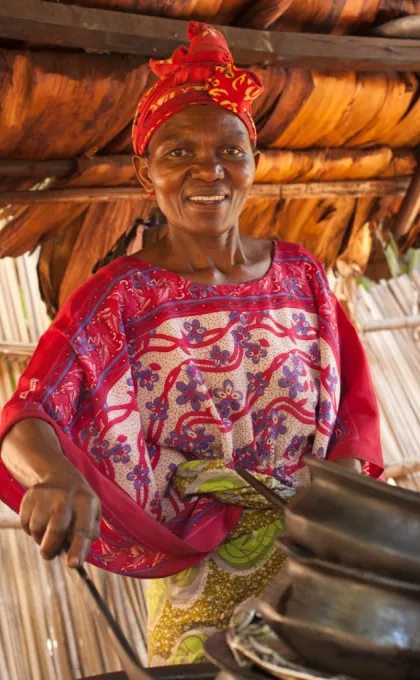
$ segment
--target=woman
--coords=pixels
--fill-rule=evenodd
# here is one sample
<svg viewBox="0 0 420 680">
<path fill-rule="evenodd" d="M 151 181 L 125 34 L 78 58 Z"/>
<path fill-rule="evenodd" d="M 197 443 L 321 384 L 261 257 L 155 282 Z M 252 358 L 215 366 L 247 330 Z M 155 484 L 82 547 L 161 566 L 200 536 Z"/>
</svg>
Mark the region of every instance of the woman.
<svg viewBox="0 0 420 680">
<path fill-rule="evenodd" d="M 283 529 L 282 516 L 249 488 L 235 472 L 235 466 L 245 467 L 287 499 L 309 479 L 301 457 L 309 453 L 378 475 L 382 467 L 376 403 L 363 350 L 356 333 L 330 291 L 323 270 L 311 255 L 296 245 L 240 237 L 237 222 L 251 185 L 259 158 L 250 105 L 263 88 L 255 74 L 236 68 L 221 33 L 204 24 L 192 22 L 189 29 L 190 47 L 178 49 L 169 61 L 151 63 L 160 80 L 141 100 L 133 129 L 136 171 L 140 182 L 155 198 L 167 221 L 166 233 L 137 256 L 122 257 L 103 268 L 72 296 L 42 339 L 14 395 L 3 411 L 1 497 L 20 514 L 23 527 L 41 546 L 41 555 L 50 560 L 68 544 L 68 565 L 73 567 L 87 559 L 93 564 L 126 575 L 153 579 L 148 590 L 150 664 L 155 665 L 202 660 L 204 640 L 215 630 L 225 627 L 236 604 L 266 588 L 284 561 L 273 540 Z"/>
</svg>

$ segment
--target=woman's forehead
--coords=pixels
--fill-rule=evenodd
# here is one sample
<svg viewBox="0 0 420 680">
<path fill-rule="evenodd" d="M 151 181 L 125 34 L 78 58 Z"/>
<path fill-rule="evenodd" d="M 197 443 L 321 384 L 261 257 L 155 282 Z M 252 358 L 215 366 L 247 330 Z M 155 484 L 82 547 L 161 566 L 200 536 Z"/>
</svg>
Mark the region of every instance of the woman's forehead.
<svg viewBox="0 0 420 680">
<path fill-rule="evenodd" d="M 198 145 L 202 141 L 210 141 L 216 144 L 232 140 L 250 143 L 249 135 L 245 125 L 235 114 L 217 106 L 193 106 L 173 116 L 163 123 L 153 135 L 149 144 L 150 151 L 163 144 L 184 140 L 190 140 Z"/>
</svg>

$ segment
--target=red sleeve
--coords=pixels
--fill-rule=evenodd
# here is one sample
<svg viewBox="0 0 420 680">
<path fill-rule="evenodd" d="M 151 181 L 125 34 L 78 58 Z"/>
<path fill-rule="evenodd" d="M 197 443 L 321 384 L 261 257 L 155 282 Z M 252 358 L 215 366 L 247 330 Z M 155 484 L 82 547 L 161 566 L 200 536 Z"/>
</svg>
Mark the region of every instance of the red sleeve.
<svg viewBox="0 0 420 680">
<path fill-rule="evenodd" d="M 330 461 L 348 457 L 358 459 L 365 462 L 364 471 L 371 476 L 376 477 L 380 476 L 383 471 L 383 460 L 380 439 L 380 432 L 379 411 L 365 352 L 357 332 L 337 300 L 335 300 L 336 308 L 337 330 L 340 358 L 341 393 L 337 419 L 327 456 Z"/>
</svg>

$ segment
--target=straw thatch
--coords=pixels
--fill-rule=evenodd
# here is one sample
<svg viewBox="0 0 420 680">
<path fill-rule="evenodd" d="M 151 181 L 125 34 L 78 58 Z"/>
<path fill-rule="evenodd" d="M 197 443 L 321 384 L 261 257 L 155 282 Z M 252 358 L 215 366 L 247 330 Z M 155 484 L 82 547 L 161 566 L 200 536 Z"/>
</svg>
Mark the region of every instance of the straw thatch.
<svg viewBox="0 0 420 680">
<path fill-rule="evenodd" d="M 157 2 L 153 0 L 76 0 L 73 4 L 87 7 L 106 8 L 149 15 L 179 18 L 194 18 L 218 24 L 232 24 L 254 28 L 284 31 L 300 31 L 354 33 L 378 22 L 383 23 L 391 19 L 420 12 L 420 3 L 416 0 L 342 0 L 338 2 L 331 0 L 308 0 L 304 2 L 298 0 L 184 0 Z"/>
<path fill-rule="evenodd" d="M 138 99 L 155 80 L 143 58 L 110 54 L 94 54 L 72 50 L 44 49 L 39 45 L 12 46 L 7 42 L 0 51 L 0 84 L 3 104 L 0 114 L 0 158 L 26 162 L 53 159 L 77 159 L 73 172 L 61 175 L 48 174 L 40 179 L 1 177 L 0 193 L 21 190 L 81 189 L 137 185 L 131 165 L 131 122 Z M 258 130 L 258 145 L 264 152 L 255 182 L 267 184 L 354 180 L 410 176 L 417 164 L 412 150 L 420 143 L 420 105 L 418 76 L 408 73 L 321 72 L 271 66 L 255 68 L 267 88 L 253 106 Z M 20 255 L 39 245 L 43 245 L 39 271 L 40 286 L 50 314 L 54 315 L 71 292 L 88 277 L 94 265 L 138 216 L 146 218 L 153 204 L 141 198 L 105 204 L 91 204 L 87 201 L 36 205 L 8 205 L 0 209 L 0 257 Z M 309 2 L 261 0 L 181 0 L 159 3 L 143 0 L 80 0 L 76 5 L 178 18 L 195 18 L 253 28 L 346 33 L 362 33 L 390 19 L 420 12 L 418 0 L 399 2 L 391 0 L 313 0 Z M 363 199 L 345 195 L 338 198 L 272 200 L 254 197 L 244 210 L 240 225 L 245 233 L 300 241 L 316 254 L 328 266 L 333 266 L 352 240 L 352 257 L 360 270 L 369 258 L 369 239 L 358 239 L 362 212 L 367 225 L 377 221 L 378 200 L 373 197 L 369 204 Z M 393 196 L 386 209 L 394 216 L 402 200 Z"/>
</svg>

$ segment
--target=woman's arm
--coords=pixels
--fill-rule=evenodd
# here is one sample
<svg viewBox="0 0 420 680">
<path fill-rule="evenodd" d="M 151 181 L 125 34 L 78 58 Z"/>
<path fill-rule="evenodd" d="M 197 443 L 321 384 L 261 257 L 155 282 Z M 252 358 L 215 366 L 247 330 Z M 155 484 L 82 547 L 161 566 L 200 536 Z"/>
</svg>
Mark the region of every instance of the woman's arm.
<svg viewBox="0 0 420 680">
<path fill-rule="evenodd" d="M 4 439 L 1 448 L 1 458 L 6 468 L 20 484 L 28 488 L 20 507 L 20 517 L 23 529 L 41 546 L 41 554 L 46 559 L 52 559 L 64 549 L 68 547 L 67 562 L 69 567 L 76 567 L 84 562 L 92 542 L 98 538 L 101 509 L 99 500 L 89 485 L 80 473 L 62 453 L 57 437 L 52 427 L 43 420 L 35 418 L 27 418 L 14 425 Z"/>
<path fill-rule="evenodd" d="M 379 477 L 383 470 L 383 462 L 380 438 L 379 412 L 366 355 L 358 334 L 339 303 L 335 299 L 337 327 L 337 335 L 340 352 L 340 364 L 341 392 L 336 424 L 327 457 L 331 461 L 338 463 L 348 468 L 361 470 L 362 466 L 370 476 Z"/>
</svg>

